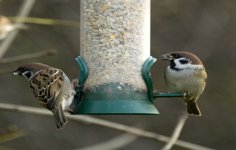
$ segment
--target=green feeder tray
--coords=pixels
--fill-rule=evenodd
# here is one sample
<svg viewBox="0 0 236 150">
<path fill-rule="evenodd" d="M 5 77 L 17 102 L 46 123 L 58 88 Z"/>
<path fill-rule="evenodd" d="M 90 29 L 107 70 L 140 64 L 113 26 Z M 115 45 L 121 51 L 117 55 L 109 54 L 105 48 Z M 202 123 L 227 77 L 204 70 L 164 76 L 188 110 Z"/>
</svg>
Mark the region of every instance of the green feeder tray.
<svg viewBox="0 0 236 150">
<path fill-rule="evenodd" d="M 81 85 L 77 90 L 77 95 L 75 99 L 75 103 L 74 112 L 76 114 L 159 114 L 158 110 L 155 107 L 152 102 L 152 96 L 150 90 L 141 92 L 136 91 L 131 87 L 127 85 L 122 85 L 122 86 L 117 83 L 110 83 L 102 85 L 96 86 L 95 88 L 84 91 L 82 91 L 84 82 L 85 82 L 88 76 L 89 72 L 86 64 L 82 57 L 78 56 L 76 59 L 80 67 L 80 75 L 79 84 Z M 150 75 L 150 68 L 155 62 L 157 60 L 151 57 L 144 63 L 142 70 L 142 74 L 145 82 L 148 83 L 148 87 L 152 87 L 152 83 Z"/>
<path fill-rule="evenodd" d="M 153 93 L 153 84 L 150 72 L 151 68 L 156 61 L 156 59 L 150 56 L 145 62 L 142 68 L 142 77 L 145 82 L 147 87 L 147 91 L 139 92 L 135 91 L 133 88 L 128 85 L 121 85 L 117 83 L 110 83 L 102 85 L 99 85 L 91 89 L 83 91 L 83 86 L 89 74 L 88 68 L 83 58 L 79 56 L 76 59 L 76 60 L 80 67 L 80 74 L 79 85 L 80 85 L 77 89 L 77 94 L 75 97 L 73 110 L 74 114 L 136 114 L 155 115 L 160 114 L 156 108 L 153 104 L 153 100 L 157 98 L 174 97 L 183 97 L 183 93 L 159 93 L 157 92 Z"/>
</svg>

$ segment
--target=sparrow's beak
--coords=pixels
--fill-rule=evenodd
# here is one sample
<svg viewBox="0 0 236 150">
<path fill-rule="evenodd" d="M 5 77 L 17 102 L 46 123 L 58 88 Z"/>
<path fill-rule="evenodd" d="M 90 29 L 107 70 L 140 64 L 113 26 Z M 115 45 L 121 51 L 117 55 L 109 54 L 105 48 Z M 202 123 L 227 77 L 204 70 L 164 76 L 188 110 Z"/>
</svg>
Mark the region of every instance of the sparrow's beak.
<svg viewBox="0 0 236 150">
<path fill-rule="evenodd" d="M 161 55 L 160 58 L 160 59 L 165 60 L 166 60 L 170 61 L 174 59 L 172 55 L 170 54 L 163 54 L 165 55 Z"/>
<path fill-rule="evenodd" d="M 14 70 L 13 75 L 19 75 L 21 73 L 19 71 L 15 71 Z"/>
</svg>

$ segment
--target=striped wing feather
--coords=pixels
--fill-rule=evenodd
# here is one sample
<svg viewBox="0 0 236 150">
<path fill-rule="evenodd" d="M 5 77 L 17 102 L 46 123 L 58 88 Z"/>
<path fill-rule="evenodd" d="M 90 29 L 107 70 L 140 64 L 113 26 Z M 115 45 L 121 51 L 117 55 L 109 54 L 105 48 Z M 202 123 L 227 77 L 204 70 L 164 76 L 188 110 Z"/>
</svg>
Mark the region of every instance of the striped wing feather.
<svg viewBox="0 0 236 150">
<path fill-rule="evenodd" d="M 30 82 L 30 87 L 32 88 L 34 95 L 40 102 L 40 104 L 49 109 L 52 109 L 53 105 L 54 107 L 55 100 L 59 94 L 62 88 L 64 78 L 63 73 L 61 70 L 54 68 L 46 68 L 37 73 L 35 76 L 33 76 Z"/>
</svg>

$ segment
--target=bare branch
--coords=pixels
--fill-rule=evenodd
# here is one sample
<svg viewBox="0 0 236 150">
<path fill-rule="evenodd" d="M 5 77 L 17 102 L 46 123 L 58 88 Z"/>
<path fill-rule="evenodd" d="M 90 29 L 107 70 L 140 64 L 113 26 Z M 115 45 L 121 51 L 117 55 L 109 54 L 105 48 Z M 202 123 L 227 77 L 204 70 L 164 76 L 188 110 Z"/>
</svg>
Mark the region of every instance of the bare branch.
<svg viewBox="0 0 236 150">
<path fill-rule="evenodd" d="M 76 149 L 79 150 L 112 150 L 119 149 L 131 143 L 137 139 L 137 136 L 132 135 L 128 134 L 125 134 L 118 136 L 114 138 L 103 143 L 101 143 L 88 147 Z"/>
<path fill-rule="evenodd" d="M 0 146 L 0 150 L 14 150 L 16 149 L 8 148 L 10 147 Z"/>
<path fill-rule="evenodd" d="M 50 50 L 36 52 L 34 53 L 29 54 L 25 54 L 17 56 L 6 58 L 0 59 L 0 64 L 8 63 L 12 63 L 13 62 L 25 60 L 29 59 L 33 59 L 41 57 L 53 55 L 57 53 L 57 50 L 53 49 L 48 49 Z"/>
<path fill-rule="evenodd" d="M 140 129 L 134 127 L 130 127 L 125 125 L 108 121 L 102 119 L 96 118 L 90 116 L 84 115 L 74 115 L 66 114 L 67 118 L 68 118 L 71 120 L 84 123 L 97 125 L 100 126 L 121 131 L 138 136 L 153 139 L 158 141 L 167 142 L 171 139 L 169 137 L 155 133 L 154 133 Z M 45 109 L 38 108 L 34 107 L 23 106 L 19 105 L 8 104 L 0 103 L 0 109 L 9 111 L 26 113 L 42 115 L 49 116 L 53 115 L 51 113 L 51 112 Z M 179 140 L 177 140 L 175 144 L 175 145 L 189 149 L 193 149 L 210 150 L 214 150 L 210 148 L 209 148 L 199 145 L 183 141 Z"/>
<path fill-rule="evenodd" d="M 38 24 L 43 25 L 55 25 L 68 26 L 75 27 L 79 28 L 80 27 L 80 23 L 77 21 L 61 20 L 51 19 L 47 18 L 43 18 L 27 17 L 8 17 L 15 22 L 28 23 Z"/>
<path fill-rule="evenodd" d="M 2 133 L 0 136 L 0 144 L 7 142 L 12 140 L 26 135 L 27 133 L 24 131 L 20 130 L 14 126 L 13 127 L 13 131 L 12 128 L 11 130 L 12 126 L 9 126 L 6 133 Z"/>
<path fill-rule="evenodd" d="M 185 113 L 186 114 L 183 114 L 181 115 L 179 120 L 178 123 L 177 123 L 173 133 L 170 140 L 169 141 L 162 149 L 163 150 L 170 150 L 174 145 L 178 139 L 185 123 L 189 115 Z"/>
<path fill-rule="evenodd" d="M 19 31 L 17 30 L 13 30 L 15 31 L 12 31 L 6 39 L 2 41 L 2 43 L 0 45 L 0 60 L 6 52 L 10 46 L 12 42 L 13 42 Z M 32 10 L 33 5 L 35 2 L 35 0 L 24 0 L 24 1 L 19 12 L 17 16 L 22 17 L 26 17 L 29 15 L 31 8 Z M 16 23 L 17 26 L 21 26 L 24 24 L 20 23 Z"/>
</svg>

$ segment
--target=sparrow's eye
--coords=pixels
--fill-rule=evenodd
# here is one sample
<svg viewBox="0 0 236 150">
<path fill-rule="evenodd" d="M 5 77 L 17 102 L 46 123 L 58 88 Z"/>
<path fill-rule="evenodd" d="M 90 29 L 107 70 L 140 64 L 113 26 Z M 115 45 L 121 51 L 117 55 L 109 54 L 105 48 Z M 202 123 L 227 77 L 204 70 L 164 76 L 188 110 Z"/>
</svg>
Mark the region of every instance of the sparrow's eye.
<svg viewBox="0 0 236 150">
<path fill-rule="evenodd" d="M 190 61 L 186 60 L 180 60 L 178 61 L 182 64 L 186 64 Z"/>
</svg>

